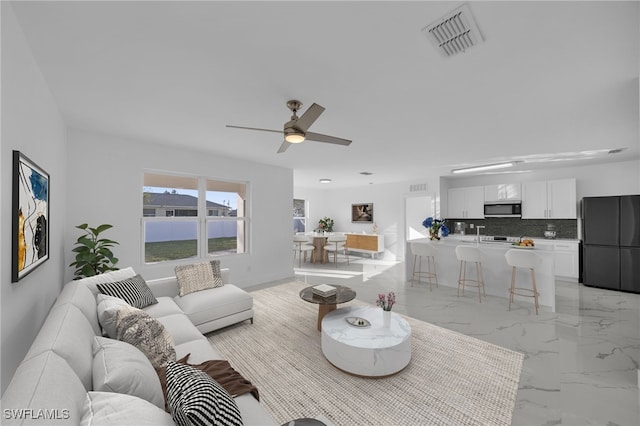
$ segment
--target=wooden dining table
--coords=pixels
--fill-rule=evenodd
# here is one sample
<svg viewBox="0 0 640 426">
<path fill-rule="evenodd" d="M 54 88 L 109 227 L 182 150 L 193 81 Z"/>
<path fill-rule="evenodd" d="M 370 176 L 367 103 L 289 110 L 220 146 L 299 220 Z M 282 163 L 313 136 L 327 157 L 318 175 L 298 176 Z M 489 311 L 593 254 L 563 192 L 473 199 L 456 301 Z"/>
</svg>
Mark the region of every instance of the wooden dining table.
<svg viewBox="0 0 640 426">
<path fill-rule="evenodd" d="M 314 251 L 312 252 L 311 261 L 313 263 L 328 263 L 328 258 L 326 251 L 325 253 L 324 247 L 327 243 L 328 236 L 318 235 L 312 235 L 313 241 Z"/>
</svg>

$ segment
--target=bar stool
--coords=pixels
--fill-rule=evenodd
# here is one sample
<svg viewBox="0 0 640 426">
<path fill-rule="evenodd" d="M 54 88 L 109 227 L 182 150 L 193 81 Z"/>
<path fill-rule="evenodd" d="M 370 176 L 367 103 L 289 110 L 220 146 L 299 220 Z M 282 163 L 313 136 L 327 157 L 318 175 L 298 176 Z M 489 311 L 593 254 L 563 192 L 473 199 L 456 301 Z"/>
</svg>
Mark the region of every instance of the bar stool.
<svg viewBox="0 0 640 426">
<path fill-rule="evenodd" d="M 436 271 L 435 261 L 436 250 L 433 243 L 425 243 L 411 242 L 411 250 L 414 255 L 413 274 L 411 282 L 412 287 L 417 276 L 419 283 L 421 275 L 426 278 L 431 291 L 433 279 L 438 288 L 438 279 Z M 426 258 L 427 264 L 427 270 L 422 272 L 422 262 L 423 258 Z"/>
<path fill-rule="evenodd" d="M 304 259 L 306 263 L 307 257 L 307 253 L 311 253 L 311 257 L 315 248 L 310 242 L 309 238 L 303 235 L 294 235 L 293 239 L 294 245 L 294 260 L 297 254 L 299 262 L 299 267 L 301 267 L 302 256 L 304 253 Z"/>
<path fill-rule="evenodd" d="M 525 297 L 534 297 L 534 302 L 536 315 L 538 315 L 539 305 L 539 294 L 537 290 L 535 275 L 535 269 L 540 262 L 540 257 L 534 252 L 522 249 L 511 249 L 504 255 L 509 266 L 512 266 L 512 273 L 511 284 L 509 290 L 509 310 L 513 301 L 514 295 L 517 295 Z M 531 273 L 532 288 L 523 288 L 515 287 L 516 275 L 516 268 L 522 268 L 529 269 Z M 520 292 L 525 292 L 524 294 Z"/>
<path fill-rule="evenodd" d="M 478 288 L 479 300 L 482 301 L 482 296 L 486 297 L 482 269 L 482 253 L 477 247 L 462 245 L 455 247 L 455 251 L 457 258 L 460 262 L 460 267 L 458 279 L 458 298 L 460 294 L 460 290 L 461 286 L 463 295 L 465 286 L 476 287 Z M 476 274 L 476 279 L 471 279 L 466 277 L 467 262 L 472 262 L 475 264 Z"/>
</svg>

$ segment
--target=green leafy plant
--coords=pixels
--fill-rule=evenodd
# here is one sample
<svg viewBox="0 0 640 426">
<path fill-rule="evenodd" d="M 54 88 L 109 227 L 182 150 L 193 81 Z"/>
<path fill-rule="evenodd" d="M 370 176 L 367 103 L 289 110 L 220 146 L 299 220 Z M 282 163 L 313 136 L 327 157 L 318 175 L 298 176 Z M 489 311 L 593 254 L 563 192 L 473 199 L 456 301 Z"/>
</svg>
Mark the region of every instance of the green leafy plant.
<svg viewBox="0 0 640 426">
<path fill-rule="evenodd" d="M 75 227 L 82 230 L 86 233 L 80 236 L 75 243 L 76 247 L 72 251 L 76 253 L 75 261 L 68 266 L 75 266 L 74 279 L 79 279 L 100 274 L 109 271 L 117 270 L 116 264 L 118 260 L 110 249 L 119 242 L 104 238 L 99 238 L 100 234 L 114 226 L 107 224 L 102 224 L 95 228 L 90 227 L 85 223 L 77 226 Z"/>
<path fill-rule="evenodd" d="M 333 232 L 334 220 L 326 216 L 319 220 L 318 227 L 316 230 L 318 232 Z"/>
</svg>

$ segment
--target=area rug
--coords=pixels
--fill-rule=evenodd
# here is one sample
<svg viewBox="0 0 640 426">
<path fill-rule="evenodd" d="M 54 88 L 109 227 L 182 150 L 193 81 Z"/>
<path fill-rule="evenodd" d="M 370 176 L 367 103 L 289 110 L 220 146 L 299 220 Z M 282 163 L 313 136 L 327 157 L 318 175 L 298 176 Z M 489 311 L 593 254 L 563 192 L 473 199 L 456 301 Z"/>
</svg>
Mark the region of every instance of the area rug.
<svg viewBox="0 0 640 426">
<path fill-rule="evenodd" d="M 410 364 L 398 374 L 384 378 L 361 378 L 338 370 L 325 359 L 321 350 L 321 337 L 316 328 L 318 306 L 299 299 L 299 292 L 306 284 L 293 282 L 253 292 L 255 316 L 254 324 L 244 323 L 209 334 L 208 338 L 233 366 L 258 387 L 261 397 L 261 402 L 279 424 L 298 418 L 323 415 L 339 426 L 346 425 L 510 425 L 524 356 L 520 353 L 405 316 L 412 329 L 412 358 Z M 366 306 L 364 302 L 352 301 L 349 305 Z"/>
</svg>

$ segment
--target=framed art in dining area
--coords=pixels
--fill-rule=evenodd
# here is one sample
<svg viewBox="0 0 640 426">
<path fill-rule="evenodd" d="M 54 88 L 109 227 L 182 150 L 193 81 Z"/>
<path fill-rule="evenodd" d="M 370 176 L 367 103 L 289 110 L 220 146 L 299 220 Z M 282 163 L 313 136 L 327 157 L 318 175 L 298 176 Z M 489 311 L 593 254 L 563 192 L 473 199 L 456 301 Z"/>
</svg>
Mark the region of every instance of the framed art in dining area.
<svg viewBox="0 0 640 426">
<path fill-rule="evenodd" d="M 352 208 L 351 212 L 352 216 L 352 222 L 367 223 L 373 223 L 373 203 L 362 203 L 360 204 L 352 204 Z"/>
<path fill-rule="evenodd" d="M 12 282 L 17 282 L 49 259 L 50 179 L 49 174 L 19 151 L 13 150 L 13 159 L 12 204 Z"/>
</svg>

